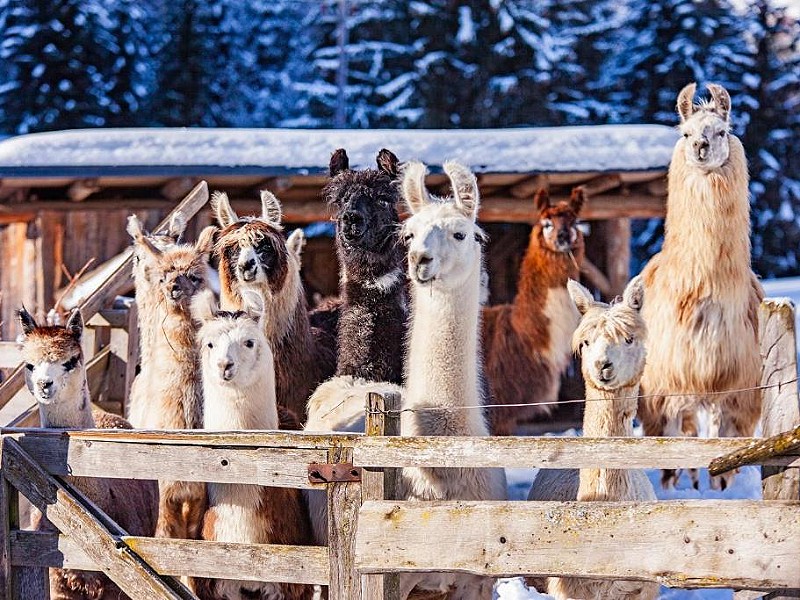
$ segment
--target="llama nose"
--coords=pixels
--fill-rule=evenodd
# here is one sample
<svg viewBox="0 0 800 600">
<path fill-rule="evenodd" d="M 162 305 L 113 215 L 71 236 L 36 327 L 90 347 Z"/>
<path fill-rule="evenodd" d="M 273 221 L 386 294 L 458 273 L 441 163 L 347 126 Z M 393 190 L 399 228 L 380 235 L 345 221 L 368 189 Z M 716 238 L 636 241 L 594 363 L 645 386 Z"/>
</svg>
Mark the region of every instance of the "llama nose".
<svg viewBox="0 0 800 600">
<path fill-rule="evenodd" d="M 429 254 L 425 253 L 418 253 L 415 255 L 415 259 L 418 265 L 419 266 L 423 266 L 427 265 L 432 262 L 433 258 Z"/>
<path fill-rule="evenodd" d="M 557 241 L 559 245 L 564 246 L 569 245 L 571 241 L 571 235 L 569 231 L 565 229 L 563 229 L 558 232 L 557 237 Z"/>
<path fill-rule="evenodd" d="M 256 262 L 254 258 L 250 258 L 243 263 L 239 265 L 240 270 L 243 277 L 245 281 L 251 281 L 255 279 L 256 271 Z"/>
<path fill-rule="evenodd" d="M 614 374 L 614 367 L 612 362 L 606 361 L 601 364 L 598 361 L 598 367 L 600 374 L 600 380 L 606 382 L 611 380 Z"/>
<path fill-rule="evenodd" d="M 704 158 L 706 154 L 709 147 L 709 143 L 706 138 L 702 138 L 702 139 L 694 141 L 693 144 L 695 151 L 700 158 Z"/>
<path fill-rule="evenodd" d="M 366 221 L 360 213 L 355 211 L 347 211 L 342 216 L 342 222 L 344 233 L 346 237 L 354 237 L 362 235 L 365 230 Z"/>
<path fill-rule="evenodd" d="M 183 291 L 180 285 L 177 282 L 173 284 L 170 295 L 171 295 L 172 299 L 176 300 L 180 298 L 183 294 Z"/>
<path fill-rule="evenodd" d="M 229 381 L 233 378 L 234 372 L 234 363 L 231 361 L 227 361 L 219 365 L 222 371 L 222 376 L 225 381 Z"/>
<path fill-rule="evenodd" d="M 52 395 L 54 382 L 48 378 L 47 380 L 39 380 L 38 384 L 40 395 L 45 398 L 49 398 Z"/>
</svg>

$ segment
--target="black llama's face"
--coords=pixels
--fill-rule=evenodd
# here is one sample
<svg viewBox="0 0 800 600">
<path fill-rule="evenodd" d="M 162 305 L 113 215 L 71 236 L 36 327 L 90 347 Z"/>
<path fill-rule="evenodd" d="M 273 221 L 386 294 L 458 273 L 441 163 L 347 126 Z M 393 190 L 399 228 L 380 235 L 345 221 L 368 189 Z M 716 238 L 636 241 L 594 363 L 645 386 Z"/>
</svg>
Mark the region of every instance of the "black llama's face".
<svg viewBox="0 0 800 600">
<path fill-rule="evenodd" d="M 331 161 L 331 173 L 333 177 L 322 191 L 333 211 L 333 219 L 336 223 L 337 242 L 346 254 L 365 252 L 384 255 L 394 248 L 398 240 L 398 227 L 399 221 L 396 204 L 399 199 L 399 191 L 396 184 L 397 170 L 397 160 L 391 152 L 383 149 L 378 156 L 379 169 L 369 169 L 361 171 L 353 171 L 348 168 L 345 150 L 337 150 Z"/>
</svg>

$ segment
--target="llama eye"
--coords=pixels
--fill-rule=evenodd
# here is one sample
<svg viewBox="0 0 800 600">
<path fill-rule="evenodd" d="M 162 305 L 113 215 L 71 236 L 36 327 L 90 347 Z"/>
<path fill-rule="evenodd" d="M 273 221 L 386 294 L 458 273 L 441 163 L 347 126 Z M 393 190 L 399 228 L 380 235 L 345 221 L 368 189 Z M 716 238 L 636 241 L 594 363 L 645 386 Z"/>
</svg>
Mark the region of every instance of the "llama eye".
<svg viewBox="0 0 800 600">
<path fill-rule="evenodd" d="M 405 233 L 404 240 L 407 242 L 411 241 L 413 239 L 414 235 L 413 233 L 407 233 L 406 235 Z"/>
<path fill-rule="evenodd" d="M 208 341 L 207 346 L 209 349 L 213 349 L 213 343 Z"/>
<path fill-rule="evenodd" d="M 25 366 L 25 368 L 29 371 L 33 371 L 34 367 L 34 365 L 30 363 L 26 363 Z"/>
<path fill-rule="evenodd" d="M 460 232 L 455 232 L 454 234 L 454 238 L 459 241 L 463 241 L 464 240 L 466 236 L 464 233 Z"/>
<path fill-rule="evenodd" d="M 629 337 L 625 339 L 626 344 L 630 345 L 631 344 L 633 343 L 633 338 L 631 337 Z"/>
<path fill-rule="evenodd" d="M 255 345 L 253 340 L 246 340 L 244 344 L 246 348 L 253 348 L 254 346 Z"/>
<path fill-rule="evenodd" d="M 689 134 L 688 133 L 685 133 L 684 132 L 683 137 L 688 139 L 689 138 Z"/>
<path fill-rule="evenodd" d="M 189 275 L 189 278 L 192 283 L 197 283 L 201 281 L 200 277 L 199 277 L 195 275 Z"/>
<path fill-rule="evenodd" d="M 542 221 L 542 225 L 543 229 L 549 230 L 553 228 L 553 224 L 552 221 L 546 219 Z"/>
<path fill-rule="evenodd" d="M 62 365 L 66 372 L 69 372 L 73 370 L 76 366 L 79 360 L 77 356 L 75 356 L 66 362 Z"/>
<path fill-rule="evenodd" d="M 727 134 L 723 131 L 721 132 L 719 132 L 718 135 L 719 137 L 723 137 Z"/>
</svg>

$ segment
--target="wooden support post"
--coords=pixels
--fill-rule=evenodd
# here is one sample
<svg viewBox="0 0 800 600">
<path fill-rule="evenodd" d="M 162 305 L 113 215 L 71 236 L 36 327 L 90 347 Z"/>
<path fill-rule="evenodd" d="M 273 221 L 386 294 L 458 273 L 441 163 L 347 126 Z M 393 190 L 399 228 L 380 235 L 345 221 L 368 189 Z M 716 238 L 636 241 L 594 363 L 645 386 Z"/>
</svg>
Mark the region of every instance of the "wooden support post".
<svg viewBox="0 0 800 600">
<path fill-rule="evenodd" d="M 328 541 L 330 568 L 329 600 L 361 600 L 361 588 L 358 574 L 355 568 L 355 546 L 358 516 L 361 500 L 361 482 L 336 482 L 327 484 Z M 328 463 L 352 463 L 352 448 L 334 447 L 328 450 Z"/>
<path fill-rule="evenodd" d="M 367 398 L 366 432 L 367 436 L 400 436 L 400 395 L 395 393 L 384 396 L 376 393 L 370 393 Z M 370 469 L 364 468 L 362 478 L 362 500 L 389 500 L 396 499 L 399 485 L 400 469 L 389 468 L 385 469 Z M 362 600 L 399 600 L 399 578 L 397 574 L 362 575 Z"/>
<path fill-rule="evenodd" d="M 125 409 L 132 384 L 135 377 L 139 346 L 138 335 L 137 310 L 134 302 L 128 311 L 125 326 L 112 328 L 110 332 L 109 381 L 107 400 L 119 402 L 122 410 L 121 414 L 125 415 Z"/>
<path fill-rule="evenodd" d="M 606 257 L 607 274 L 611 289 L 612 295 L 621 295 L 630 277 L 630 264 L 631 252 L 630 247 L 631 237 L 630 218 L 618 218 L 607 221 L 604 228 L 607 252 Z"/>
</svg>

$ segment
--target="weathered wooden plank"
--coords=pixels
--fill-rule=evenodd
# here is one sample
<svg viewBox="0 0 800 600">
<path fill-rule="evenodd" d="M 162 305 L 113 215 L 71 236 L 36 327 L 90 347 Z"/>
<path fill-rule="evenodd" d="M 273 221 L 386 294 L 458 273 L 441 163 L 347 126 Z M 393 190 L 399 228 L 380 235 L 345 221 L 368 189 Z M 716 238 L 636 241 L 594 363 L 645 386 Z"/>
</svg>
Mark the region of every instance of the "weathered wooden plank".
<svg viewBox="0 0 800 600">
<path fill-rule="evenodd" d="M 356 536 L 358 529 L 358 514 L 362 496 L 361 482 L 339 482 L 327 484 L 328 544 L 330 568 L 329 593 L 329 600 L 362 600 L 360 575 L 356 572 L 354 563 Z M 336 447 L 329 450 L 327 463 L 352 463 L 352 448 Z"/>
<path fill-rule="evenodd" d="M 13 528 L 19 525 L 15 520 L 18 509 L 16 505 L 17 496 L 16 492 L 0 469 L 0 597 L 10 600 L 14 599 L 13 584 L 13 575 L 11 558 L 12 544 L 11 533 Z M 2 456 L 2 447 L 0 443 L 0 459 Z"/>
<path fill-rule="evenodd" d="M 115 327 L 110 330 L 110 336 L 109 347 L 110 351 L 108 373 L 108 391 L 107 398 L 125 403 L 128 397 L 136 372 L 136 364 L 138 359 L 139 333 L 137 322 L 137 310 L 134 302 L 130 310 L 126 311 L 126 321 L 123 327 Z"/>
<path fill-rule="evenodd" d="M 368 436 L 400 436 L 400 424 L 399 411 L 401 407 L 401 396 L 395 393 L 384 396 L 372 392 L 367 398 L 365 431 Z M 400 469 L 364 469 L 362 477 L 362 501 L 373 500 L 391 500 L 396 498 L 399 487 Z M 398 600 L 400 595 L 399 578 L 396 574 L 370 574 L 362 576 L 362 600 Z"/>
<path fill-rule="evenodd" d="M 606 271 L 610 284 L 612 296 L 621 295 L 630 279 L 631 237 L 631 224 L 629 218 L 608 219 L 600 225 L 600 235 L 604 238 L 606 246 Z"/>
<path fill-rule="evenodd" d="M 424 466 L 455 467 L 529 467 L 552 468 L 705 468 L 714 457 L 746 446 L 753 442 L 753 438 L 722 438 L 718 439 L 678 438 L 569 438 L 547 437 L 362 437 L 355 440 L 354 463 L 359 466 L 387 467 Z M 800 456 L 788 456 L 770 459 L 769 464 L 800 466 Z"/>
<path fill-rule="evenodd" d="M 5 369 L 12 369 L 17 367 L 20 363 L 22 359 L 21 357 L 20 346 L 16 341 L 0 341 L 0 368 Z"/>
<path fill-rule="evenodd" d="M 677 587 L 737 587 L 763 589 L 800 586 L 800 503 L 745 501 L 675 501 L 638 503 L 574 502 L 365 502 L 360 511 L 355 563 L 361 572 L 454 571 L 493 576 L 528 574 L 650 580 Z M 419 532 L 436 532 L 436 545 Z"/>
<path fill-rule="evenodd" d="M 39 467 L 14 439 L 3 437 L 2 468 L 8 480 L 36 506 L 63 533 L 70 536 L 105 573 L 125 592 L 133 598 L 171 599 L 176 600 L 195 598 L 185 587 L 170 578 L 164 579 L 157 573 L 121 540 L 120 536 L 110 532 L 106 522 L 111 520 L 96 507 L 87 505 L 86 499 L 81 497 L 69 486 L 55 479 Z"/>
<path fill-rule="evenodd" d="M 41 437 L 24 435 L 17 438 L 21 446 L 48 473 L 61 476 L 67 475 L 93 477 L 173 480 L 255 484 L 271 486 L 299 488 L 319 488 L 322 484 L 310 484 L 307 475 L 307 464 L 327 462 L 327 451 L 319 449 L 270 448 L 185 446 L 146 444 L 129 444 L 116 442 L 83 440 L 69 437 Z"/>
<path fill-rule="evenodd" d="M 311 546 L 258 545 L 192 540 L 165 539 L 123 536 L 122 540 L 158 572 L 167 575 L 262 581 L 269 577 L 270 581 L 327 585 L 329 575 L 328 548 Z M 68 536 L 42 532 L 14 531 L 11 559 L 13 566 L 73 568 L 83 570 L 98 570 L 97 564 Z"/>
<path fill-rule="evenodd" d="M 92 327 L 101 327 L 124 328 L 128 326 L 129 316 L 129 309 L 105 309 L 100 311 L 87 321 L 87 326 Z"/>
</svg>

